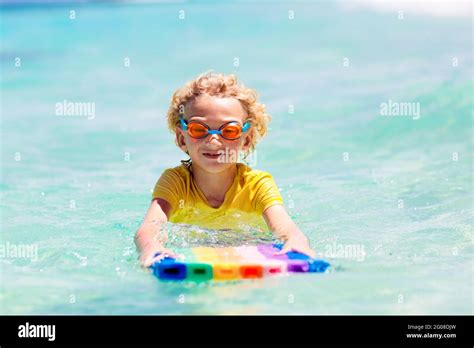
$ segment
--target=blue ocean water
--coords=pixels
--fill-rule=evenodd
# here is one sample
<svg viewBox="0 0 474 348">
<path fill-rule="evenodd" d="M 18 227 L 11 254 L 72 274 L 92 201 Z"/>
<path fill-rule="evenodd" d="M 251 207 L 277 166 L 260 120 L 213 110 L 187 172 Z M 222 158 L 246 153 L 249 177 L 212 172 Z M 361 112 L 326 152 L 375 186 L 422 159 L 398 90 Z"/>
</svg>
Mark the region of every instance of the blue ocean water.
<svg viewBox="0 0 474 348">
<path fill-rule="evenodd" d="M 5 314 L 380 314 L 473 314 L 473 258 L 472 17 L 441 16 L 404 9 L 402 19 L 396 10 L 381 11 L 368 7 L 346 7 L 338 3 L 320 2 L 286 3 L 187 2 L 155 4 L 76 4 L 1 7 L 1 243 L 5 250 L 25 245 L 34 247 L 36 257 L 24 258 L 5 254 L 1 258 L 0 313 Z M 257 147 L 256 168 L 270 172 L 280 188 L 291 216 L 311 240 L 314 249 L 334 266 L 328 274 L 299 275 L 228 284 L 161 284 L 138 264 L 133 238 L 149 204 L 151 189 L 164 169 L 176 166 L 184 158 L 167 129 L 165 115 L 173 91 L 198 74 L 208 70 L 236 74 L 247 85 L 256 89 L 273 118 L 269 134 Z M 232 240 L 236 245 L 272 239 L 250 231 L 206 231 L 187 226 L 169 225 L 170 248 Z M 94 116 L 58 116 L 55 105 L 64 101 L 94 103 Z M 411 112 L 397 115 L 382 115 L 381 104 L 414 103 Z"/>
</svg>

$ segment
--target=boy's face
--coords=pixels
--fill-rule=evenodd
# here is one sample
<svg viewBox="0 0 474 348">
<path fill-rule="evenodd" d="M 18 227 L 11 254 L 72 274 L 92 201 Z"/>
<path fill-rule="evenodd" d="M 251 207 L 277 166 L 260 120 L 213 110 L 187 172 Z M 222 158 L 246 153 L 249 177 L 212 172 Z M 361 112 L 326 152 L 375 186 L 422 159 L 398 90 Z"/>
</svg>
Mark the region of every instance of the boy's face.
<svg viewBox="0 0 474 348">
<path fill-rule="evenodd" d="M 177 142 L 180 147 L 183 151 L 187 150 L 193 162 L 193 166 L 197 166 L 209 173 L 218 173 L 230 169 L 238 159 L 239 151 L 246 151 L 250 148 L 251 138 L 249 130 L 241 135 L 240 139 L 233 140 L 227 140 L 216 134 L 208 134 L 204 139 L 198 139 L 192 138 L 185 130 L 184 132 L 179 125 L 176 130 Z M 239 101 L 234 98 L 223 98 L 203 94 L 186 104 L 184 111 L 186 121 L 199 121 L 205 123 L 213 130 L 217 130 L 224 124 L 231 121 L 236 121 L 242 125 L 247 118 L 246 113 Z M 225 154 L 218 156 L 216 155 L 221 152 Z"/>
</svg>

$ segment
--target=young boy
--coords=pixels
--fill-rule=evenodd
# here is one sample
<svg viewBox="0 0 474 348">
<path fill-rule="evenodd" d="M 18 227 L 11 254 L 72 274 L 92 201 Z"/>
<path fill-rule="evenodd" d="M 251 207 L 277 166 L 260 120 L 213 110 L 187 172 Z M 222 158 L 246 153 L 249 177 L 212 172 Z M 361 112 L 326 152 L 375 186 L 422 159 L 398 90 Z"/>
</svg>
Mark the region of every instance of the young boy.
<svg viewBox="0 0 474 348">
<path fill-rule="evenodd" d="M 135 237 L 135 243 L 140 253 L 140 261 L 143 266 L 147 267 L 166 255 L 176 256 L 172 251 L 164 247 L 166 240 L 160 232 L 161 225 L 167 222 L 185 223 L 214 228 L 218 226 L 225 228 L 256 220 L 266 224 L 269 229 L 286 242 L 279 254 L 294 250 L 314 257 L 315 253 L 310 246 L 308 240 L 291 219 L 285 210 L 280 193 L 271 175 L 263 171 L 255 170 L 237 161 L 242 153 L 247 155 L 253 151 L 257 143 L 266 133 L 270 117 L 265 110 L 265 105 L 257 103 L 257 92 L 237 83 L 236 76 L 211 73 L 206 73 L 189 82 L 174 93 L 167 116 L 169 129 L 176 135 L 176 143 L 191 158 L 177 167 L 165 170 L 155 186 L 150 207 Z"/>
</svg>

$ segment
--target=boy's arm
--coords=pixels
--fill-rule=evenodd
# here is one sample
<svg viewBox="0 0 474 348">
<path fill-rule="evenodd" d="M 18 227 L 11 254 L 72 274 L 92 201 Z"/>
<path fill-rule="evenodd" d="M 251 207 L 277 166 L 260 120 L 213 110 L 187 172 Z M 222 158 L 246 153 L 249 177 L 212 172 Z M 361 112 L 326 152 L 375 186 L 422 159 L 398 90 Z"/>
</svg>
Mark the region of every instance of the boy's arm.
<svg viewBox="0 0 474 348">
<path fill-rule="evenodd" d="M 154 256 L 157 252 L 166 253 L 171 256 L 175 256 L 172 252 L 164 247 L 167 239 L 166 235 L 160 231 L 163 224 L 167 222 L 171 207 L 169 203 L 165 200 L 157 198 L 152 201 L 143 221 L 134 238 L 135 244 L 140 254 L 140 261 L 143 266 L 148 267 L 156 260 Z"/>
<path fill-rule="evenodd" d="M 315 253 L 311 248 L 308 239 L 300 230 L 287 213 L 284 206 L 277 204 L 268 208 L 264 211 L 263 216 L 270 230 L 280 238 L 284 240 L 285 244 L 282 249 L 278 254 L 282 254 L 293 250 L 307 255 L 313 258 L 317 255 Z"/>
</svg>

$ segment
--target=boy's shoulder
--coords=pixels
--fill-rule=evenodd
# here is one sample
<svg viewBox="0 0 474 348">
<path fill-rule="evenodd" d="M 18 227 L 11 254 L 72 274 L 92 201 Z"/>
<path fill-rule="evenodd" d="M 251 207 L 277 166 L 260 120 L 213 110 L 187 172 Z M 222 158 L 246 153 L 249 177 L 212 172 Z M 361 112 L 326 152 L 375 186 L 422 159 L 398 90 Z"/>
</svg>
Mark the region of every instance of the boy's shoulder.
<svg viewBox="0 0 474 348">
<path fill-rule="evenodd" d="M 165 172 L 173 172 L 182 175 L 189 175 L 190 171 L 189 170 L 184 164 L 181 164 L 177 166 L 172 168 L 165 169 Z"/>
<path fill-rule="evenodd" d="M 268 172 L 256 169 L 254 169 L 242 163 L 238 163 L 239 168 L 241 177 L 247 182 L 250 181 L 257 181 L 263 178 L 272 178 L 271 174 Z"/>
<path fill-rule="evenodd" d="M 188 168 L 184 165 L 182 164 L 172 168 L 168 168 L 164 170 L 161 176 L 161 178 L 165 178 L 177 180 L 184 181 L 188 180 L 190 177 L 190 172 Z"/>
</svg>

